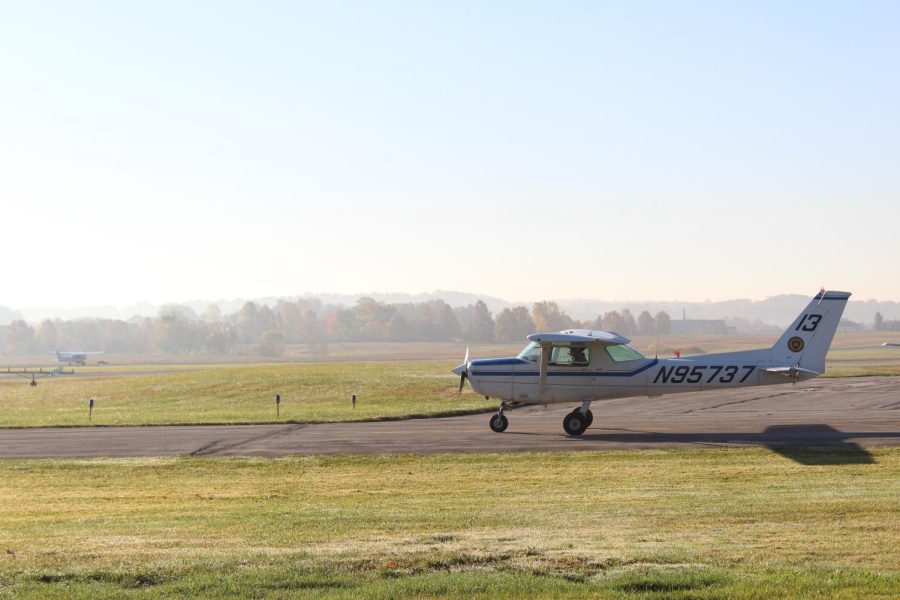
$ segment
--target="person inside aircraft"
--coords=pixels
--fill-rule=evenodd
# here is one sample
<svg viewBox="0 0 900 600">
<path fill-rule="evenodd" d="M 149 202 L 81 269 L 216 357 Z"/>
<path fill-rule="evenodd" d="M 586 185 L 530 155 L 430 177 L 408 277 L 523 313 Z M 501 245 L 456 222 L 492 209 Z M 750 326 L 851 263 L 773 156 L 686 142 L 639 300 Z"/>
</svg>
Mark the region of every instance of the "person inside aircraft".
<svg viewBox="0 0 900 600">
<path fill-rule="evenodd" d="M 588 365 L 588 360 L 585 354 L 585 348 L 579 347 L 573 347 L 570 349 L 571 357 L 571 364 L 576 365 Z"/>
</svg>

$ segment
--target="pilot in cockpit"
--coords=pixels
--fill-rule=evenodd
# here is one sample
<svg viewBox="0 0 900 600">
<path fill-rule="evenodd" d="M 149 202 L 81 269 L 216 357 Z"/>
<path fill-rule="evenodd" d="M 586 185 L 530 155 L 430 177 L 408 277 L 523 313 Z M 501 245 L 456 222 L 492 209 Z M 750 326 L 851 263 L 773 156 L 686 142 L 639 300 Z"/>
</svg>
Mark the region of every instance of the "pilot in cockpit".
<svg viewBox="0 0 900 600">
<path fill-rule="evenodd" d="M 587 365 L 588 361 L 585 355 L 585 349 L 581 347 L 571 347 L 570 351 L 573 365 Z"/>
</svg>

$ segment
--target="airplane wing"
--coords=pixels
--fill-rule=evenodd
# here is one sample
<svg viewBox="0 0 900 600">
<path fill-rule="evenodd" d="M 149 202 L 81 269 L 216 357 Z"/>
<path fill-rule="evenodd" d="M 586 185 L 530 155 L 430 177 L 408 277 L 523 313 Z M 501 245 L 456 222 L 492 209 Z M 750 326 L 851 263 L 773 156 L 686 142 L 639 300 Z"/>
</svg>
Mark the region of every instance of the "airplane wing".
<svg viewBox="0 0 900 600">
<path fill-rule="evenodd" d="M 572 330 L 566 331 L 530 334 L 526 337 L 531 341 L 543 344 L 564 343 L 602 344 L 603 345 L 624 345 L 630 343 L 631 340 L 613 332 L 597 330 Z"/>
</svg>

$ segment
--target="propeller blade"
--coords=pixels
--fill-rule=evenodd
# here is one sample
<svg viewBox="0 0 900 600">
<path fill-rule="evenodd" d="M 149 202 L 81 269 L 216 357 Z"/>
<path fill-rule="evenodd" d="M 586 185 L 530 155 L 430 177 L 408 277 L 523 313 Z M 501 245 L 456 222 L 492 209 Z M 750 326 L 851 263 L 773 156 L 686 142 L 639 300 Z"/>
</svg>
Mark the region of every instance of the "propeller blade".
<svg viewBox="0 0 900 600">
<path fill-rule="evenodd" d="M 469 348 L 467 345 L 464 360 L 462 364 L 458 369 L 460 373 L 460 381 L 459 385 L 458 394 L 461 394 L 464 387 L 465 382 L 467 378 L 467 372 L 469 360 Z"/>
</svg>

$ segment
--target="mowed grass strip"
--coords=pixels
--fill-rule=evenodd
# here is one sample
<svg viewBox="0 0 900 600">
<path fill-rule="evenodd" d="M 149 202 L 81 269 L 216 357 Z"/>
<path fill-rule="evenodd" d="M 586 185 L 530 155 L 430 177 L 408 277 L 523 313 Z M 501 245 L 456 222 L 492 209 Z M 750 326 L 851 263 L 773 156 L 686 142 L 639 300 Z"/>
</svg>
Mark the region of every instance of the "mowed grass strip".
<svg viewBox="0 0 900 600">
<path fill-rule="evenodd" d="M 387 362 L 309 364 L 229 365 L 191 369 L 187 371 L 127 376 L 61 377 L 43 379 L 36 388 L 21 380 L 0 381 L 3 409 L 0 413 L 0 427 L 95 425 L 121 425 L 285 422 L 292 421 L 315 422 L 360 420 L 467 412 L 496 406 L 497 402 L 489 401 L 468 391 L 458 395 L 458 377 L 449 372 L 453 364 L 441 361 Z M 281 395 L 280 415 L 276 418 L 275 394 Z M 91 397 L 95 399 L 93 415 L 89 421 L 88 402 Z M 355 407 L 350 403 L 352 394 L 359 396 Z"/>
<path fill-rule="evenodd" d="M 900 448 L 872 448 L 873 464 L 856 464 L 855 455 L 838 449 L 804 450 L 801 462 L 763 449 L 369 457 L 320 457 L 204 459 L 173 458 L 75 461 L 7 461 L 0 463 L 0 592 L 23 597 L 219 596 L 224 597 L 625 597 L 743 598 L 798 597 L 896 597 L 900 592 Z"/>
</svg>

